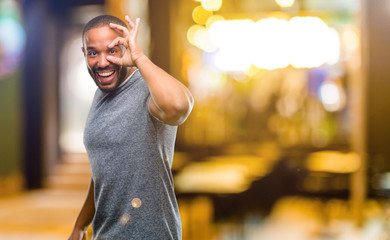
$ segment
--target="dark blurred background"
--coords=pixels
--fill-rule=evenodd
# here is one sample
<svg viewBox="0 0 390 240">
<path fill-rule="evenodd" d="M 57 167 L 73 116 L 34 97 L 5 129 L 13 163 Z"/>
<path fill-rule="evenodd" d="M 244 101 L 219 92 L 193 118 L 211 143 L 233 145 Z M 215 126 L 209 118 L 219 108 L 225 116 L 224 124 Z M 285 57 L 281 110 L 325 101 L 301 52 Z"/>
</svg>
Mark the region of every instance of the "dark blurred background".
<svg viewBox="0 0 390 240">
<path fill-rule="evenodd" d="M 80 0 L 60 1 L 38 0 L 0 0 L 0 239 L 64 239 L 71 230 L 88 188 L 90 170 L 82 139 L 86 116 L 96 87 L 89 77 L 81 50 L 81 32 L 85 23 L 98 14 L 111 14 L 123 19 L 125 14 L 141 18 L 140 45 L 148 56 L 158 65 L 188 86 L 195 98 L 195 106 L 189 119 L 179 128 L 174 163 L 172 168 L 183 226 L 183 239 L 254 239 L 269 240 L 389 239 L 390 148 L 386 138 L 390 135 L 389 87 L 390 81 L 390 1 L 386 0 L 177 0 Z"/>
</svg>

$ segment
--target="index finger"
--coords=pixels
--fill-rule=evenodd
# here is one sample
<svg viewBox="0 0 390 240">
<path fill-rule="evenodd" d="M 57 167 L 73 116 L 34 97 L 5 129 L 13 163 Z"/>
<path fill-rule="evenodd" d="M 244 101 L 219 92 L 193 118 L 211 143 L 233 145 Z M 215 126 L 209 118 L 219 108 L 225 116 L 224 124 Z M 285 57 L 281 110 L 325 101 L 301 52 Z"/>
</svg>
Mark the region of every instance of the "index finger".
<svg viewBox="0 0 390 240">
<path fill-rule="evenodd" d="M 134 29 L 134 24 L 128 15 L 127 16 L 126 14 L 125 19 L 131 28 Z"/>
<path fill-rule="evenodd" d="M 123 33 L 125 37 L 129 34 L 129 32 L 128 28 L 117 24 L 112 23 L 111 22 L 109 26 L 114 29 L 116 29 Z"/>
</svg>

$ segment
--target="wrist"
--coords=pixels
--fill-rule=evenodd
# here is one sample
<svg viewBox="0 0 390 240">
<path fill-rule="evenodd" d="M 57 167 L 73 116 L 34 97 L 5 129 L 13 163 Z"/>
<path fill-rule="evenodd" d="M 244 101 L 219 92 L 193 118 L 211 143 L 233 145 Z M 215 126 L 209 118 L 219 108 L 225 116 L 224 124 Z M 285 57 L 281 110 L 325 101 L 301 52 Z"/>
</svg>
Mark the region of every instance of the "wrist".
<svg viewBox="0 0 390 240">
<path fill-rule="evenodd" d="M 146 55 L 141 55 L 141 56 L 137 58 L 134 62 L 137 67 L 143 62 L 148 59 Z"/>
</svg>

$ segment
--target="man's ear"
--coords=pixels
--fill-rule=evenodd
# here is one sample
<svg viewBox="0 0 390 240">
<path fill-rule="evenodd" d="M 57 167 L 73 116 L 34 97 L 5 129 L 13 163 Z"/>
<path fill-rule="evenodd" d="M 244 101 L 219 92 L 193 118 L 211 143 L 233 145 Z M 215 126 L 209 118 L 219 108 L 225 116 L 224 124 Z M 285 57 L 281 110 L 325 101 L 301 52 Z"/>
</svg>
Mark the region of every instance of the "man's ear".
<svg viewBox="0 0 390 240">
<path fill-rule="evenodd" d="M 82 53 L 83 51 L 84 56 L 86 56 L 85 50 L 84 47 L 81 47 Z"/>
</svg>

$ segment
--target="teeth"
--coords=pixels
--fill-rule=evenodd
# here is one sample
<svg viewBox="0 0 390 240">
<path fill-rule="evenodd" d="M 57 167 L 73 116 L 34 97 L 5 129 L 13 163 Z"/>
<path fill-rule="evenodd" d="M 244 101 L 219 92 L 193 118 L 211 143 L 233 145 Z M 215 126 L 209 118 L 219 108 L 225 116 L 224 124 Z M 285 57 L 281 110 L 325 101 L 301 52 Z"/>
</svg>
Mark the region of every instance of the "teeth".
<svg viewBox="0 0 390 240">
<path fill-rule="evenodd" d="M 112 72 L 100 73 L 97 74 L 102 77 L 107 77 L 113 74 L 114 72 L 113 70 Z"/>
</svg>

